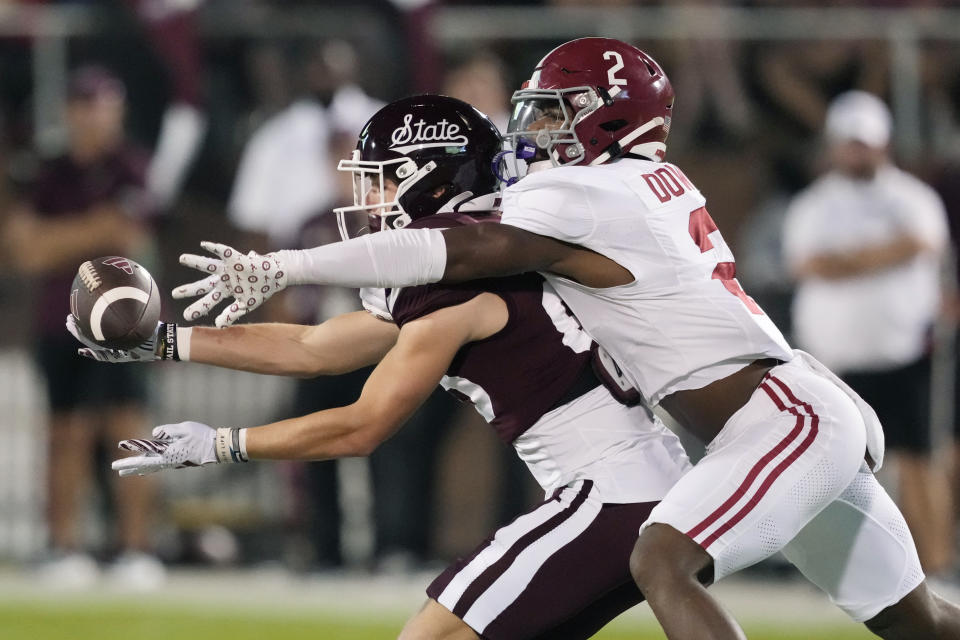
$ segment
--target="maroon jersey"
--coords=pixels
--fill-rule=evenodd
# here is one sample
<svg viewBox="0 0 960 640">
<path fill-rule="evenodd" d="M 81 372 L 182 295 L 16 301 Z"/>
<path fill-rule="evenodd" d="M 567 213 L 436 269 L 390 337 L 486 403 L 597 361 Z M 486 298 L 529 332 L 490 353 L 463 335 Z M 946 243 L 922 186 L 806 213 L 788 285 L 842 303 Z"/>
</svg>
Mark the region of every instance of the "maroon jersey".
<svg viewBox="0 0 960 640">
<path fill-rule="evenodd" d="M 432 284 L 406 288 L 388 293 L 393 319 L 400 326 L 442 308 L 459 305 L 487 291 L 503 298 L 509 312 L 509 320 L 502 330 L 491 337 L 465 345 L 456 355 L 440 385 L 462 400 L 469 400 L 492 426 L 503 441 L 510 443 L 548 412 L 600 384 L 591 367 L 590 339 L 542 277 L 532 272 L 512 277 L 481 280 L 460 284 Z M 414 221 L 409 227 L 445 228 L 480 222 L 493 224 L 497 217 L 475 218 L 462 214 L 439 214 Z"/>
<path fill-rule="evenodd" d="M 34 186 L 31 203 L 37 214 L 44 218 L 59 218 L 84 213 L 93 206 L 110 204 L 128 209 L 134 215 L 145 215 L 146 199 L 144 193 L 145 175 L 149 157 L 136 148 L 125 147 L 89 165 L 78 165 L 68 156 L 62 156 L 43 163 Z M 39 295 L 39 330 L 46 335 L 60 335 L 64 333 L 63 322 L 69 311 L 69 288 L 80 262 L 59 272 L 47 274 L 41 283 Z"/>
</svg>

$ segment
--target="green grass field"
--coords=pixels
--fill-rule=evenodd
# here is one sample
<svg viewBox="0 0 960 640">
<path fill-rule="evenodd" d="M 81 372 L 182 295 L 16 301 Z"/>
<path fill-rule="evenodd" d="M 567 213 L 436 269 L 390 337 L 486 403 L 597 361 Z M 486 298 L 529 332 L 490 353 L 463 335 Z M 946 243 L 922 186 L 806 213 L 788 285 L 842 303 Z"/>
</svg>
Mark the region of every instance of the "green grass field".
<svg viewBox="0 0 960 640">
<path fill-rule="evenodd" d="M 300 612 L 289 614 L 273 614 L 239 608 L 230 612 L 222 603 L 216 606 L 220 610 L 205 612 L 171 606 L 168 602 L 151 608 L 139 600 L 103 603 L 36 603 L 0 604 L 0 638 L 7 640 L 306 640 L 333 639 L 368 640 L 394 637 L 403 622 L 403 617 L 310 615 Z M 748 637 L 755 640 L 810 640 L 818 638 L 833 640 L 855 640 L 873 637 L 864 630 L 851 623 L 834 626 L 811 625 L 805 626 L 793 623 L 775 631 L 767 625 L 744 625 Z M 663 638 L 662 634 L 647 622 L 617 622 L 596 637 L 602 640 L 650 640 Z"/>
<path fill-rule="evenodd" d="M 359 573 L 316 576 L 296 576 L 279 569 L 245 570 L 174 569 L 165 585 L 154 591 L 137 593 L 105 580 L 86 590 L 72 590 L 36 581 L 27 570 L 0 566 L 0 640 L 359 640 L 395 638 L 404 623 L 424 602 L 424 589 L 433 574 L 388 577 Z M 873 637 L 865 628 L 852 622 L 815 589 L 802 580 L 772 581 L 733 578 L 713 587 L 714 593 L 742 624 L 750 640 L 866 640 Z M 640 605 L 616 619 L 595 637 L 601 640 L 659 640 L 663 637 L 648 607 Z"/>
</svg>

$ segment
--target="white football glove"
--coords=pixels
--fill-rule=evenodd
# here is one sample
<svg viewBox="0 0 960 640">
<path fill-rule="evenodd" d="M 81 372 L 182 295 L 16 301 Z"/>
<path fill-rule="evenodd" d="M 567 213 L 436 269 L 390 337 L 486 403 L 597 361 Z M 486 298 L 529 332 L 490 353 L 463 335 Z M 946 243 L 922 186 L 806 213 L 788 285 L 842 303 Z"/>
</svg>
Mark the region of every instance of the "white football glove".
<svg viewBox="0 0 960 640">
<path fill-rule="evenodd" d="M 118 363 L 127 362 L 145 362 L 161 360 L 179 360 L 176 346 L 177 324 L 158 322 L 157 327 L 152 336 L 137 347 L 128 350 L 103 347 L 84 335 L 72 313 L 66 316 L 66 329 L 85 347 L 77 350 L 80 355 L 87 358 L 102 362 Z"/>
<path fill-rule="evenodd" d="M 202 242 L 201 247 L 216 255 L 219 259 L 191 254 L 180 255 L 180 264 L 208 273 L 204 279 L 175 288 L 172 293 L 174 299 L 203 296 L 186 308 L 183 315 L 186 320 L 194 321 L 206 314 L 224 299 L 233 298 L 233 302 L 217 316 L 215 323 L 217 327 L 229 326 L 247 313 L 255 309 L 274 294 L 284 289 L 287 283 L 287 276 L 274 253 L 261 255 L 253 251 L 243 254 L 226 245 L 210 242 Z"/>
<path fill-rule="evenodd" d="M 246 462 L 248 458 L 241 452 L 239 429 L 224 428 L 214 429 L 200 422 L 187 421 L 180 423 L 157 426 L 152 433 L 154 439 L 129 439 L 119 442 L 119 448 L 141 454 L 116 460 L 112 464 L 112 469 L 118 471 L 120 476 L 133 475 L 144 475 L 166 469 L 192 467 L 222 462 Z"/>
</svg>

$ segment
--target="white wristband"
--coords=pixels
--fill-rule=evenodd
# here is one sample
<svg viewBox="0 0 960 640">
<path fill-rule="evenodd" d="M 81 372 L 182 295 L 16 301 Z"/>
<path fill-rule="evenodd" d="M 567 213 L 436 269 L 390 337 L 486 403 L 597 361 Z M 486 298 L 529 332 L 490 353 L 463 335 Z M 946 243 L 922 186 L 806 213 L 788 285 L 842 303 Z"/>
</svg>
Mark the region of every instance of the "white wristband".
<svg viewBox="0 0 960 640">
<path fill-rule="evenodd" d="M 215 438 L 215 454 L 218 462 L 222 463 L 227 462 L 247 462 L 245 436 L 244 429 L 232 428 L 217 428 Z"/>
<path fill-rule="evenodd" d="M 193 327 L 182 327 L 178 326 L 176 331 L 177 355 L 180 361 L 190 361 L 190 347 Z"/>
<path fill-rule="evenodd" d="M 352 287 L 398 287 L 419 285 L 440 281 L 446 268 L 446 245 L 440 229 L 413 229 L 380 232 L 307 250 L 281 250 L 275 254 L 287 275 L 289 284 L 322 284 Z"/>
</svg>

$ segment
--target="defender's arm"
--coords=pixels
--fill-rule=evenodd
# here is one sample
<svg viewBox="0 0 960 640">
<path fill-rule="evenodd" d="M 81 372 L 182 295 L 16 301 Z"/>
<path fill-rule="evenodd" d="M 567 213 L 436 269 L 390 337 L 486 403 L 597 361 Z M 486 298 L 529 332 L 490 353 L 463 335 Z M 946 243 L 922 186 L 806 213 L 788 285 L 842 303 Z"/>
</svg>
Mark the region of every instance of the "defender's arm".
<svg viewBox="0 0 960 640">
<path fill-rule="evenodd" d="M 609 287 L 631 282 L 633 277 L 628 270 L 609 259 L 589 250 L 505 224 L 483 223 L 444 230 L 426 229 L 387 231 L 303 251 L 281 251 L 275 254 L 283 266 L 290 284 L 330 284 L 357 287 L 402 287 L 437 282 L 460 282 L 486 277 L 504 276 L 531 271 L 548 271 L 570 278 L 591 287 Z"/>
<path fill-rule="evenodd" d="M 567 277 L 587 286 L 601 288 L 629 283 L 634 279 L 629 271 L 613 261 L 592 251 L 506 224 L 479 224 L 454 228 L 442 231 L 446 247 L 446 261 L 442 282 L 461 282 L 484 277 L 503 276 L 532 271 L 552 272 Z"/>
</svg>

